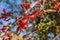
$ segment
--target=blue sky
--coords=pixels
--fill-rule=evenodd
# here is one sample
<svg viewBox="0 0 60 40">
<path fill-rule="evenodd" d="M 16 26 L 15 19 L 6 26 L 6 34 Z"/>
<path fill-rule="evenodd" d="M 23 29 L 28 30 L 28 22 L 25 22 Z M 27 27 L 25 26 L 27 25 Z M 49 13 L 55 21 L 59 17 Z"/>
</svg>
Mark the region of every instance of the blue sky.
<svg viewBox="0 0 60 40">
<path fill-rule="evenodd" d="M 12 8 L 10 8 L 11 5 L 6 2 L 11 2 L 13 5 L 15 2 L 15 5 L 18 5 L 23 3 L 23 0 L 5 0 L 7 1 L 4 0 L 0 2 L 0 16 L 2 12 L 2 14 L 5 12 L 1 11 L 4 9 L 2 8 L 5 8 L 7 12 L 11 12 L 12 10 Z M 2 21 L 4 26 L 5 25 L 6 25 L 11 22 L 12 23 L 16 20 L 11 18 L 9 19 L 12 19 L 8 22 L 7 22 L 2 19 L 0 19 L 0 21 Z M 18 7 L 16 7 L 13 9 L 17 8 Z M 17 9 L 17 10 L 18 10 L 19 9 Z M 14 14 L 15 14 L 15 13 L 14 12 Z M 16 15 L 17 15 L 17 14 L 16 13 Z"/>
<path fill-rule="evenodd" d="M 16 16 L 20 16 L 20 14 L 18 14 L 20 10 L 21 11 L 22 11 L 21 7 L 19 5 L 23 4 L 23 0 L 4 0 L 0 2 L 0 15 L 5 13 L 2 11 L 5 7 L 7 13 L 12 11 L 11 4 L 13 5 L 17 5 L 18 6 L 13 6 L 13 10 L 15 10 L 16 11 L 17 9 L 17 14 L 16 12 L 12 14 Z M 1 22 L 4 24 L 0 25 L 0 29 L 1 28 L 6 25 L 10 23 L 16 22 L 15 21 L 16 19 L 9 17 L 7 17 L 11 19 L 7 22 L 3 20 L 5 19 L 0 19 L 0 23 Z M 31 31 L 28 32 L 24 31 L 25 32 L 21 32 L 20 36 L 21 34 L 22 36 L 27 34 Z M 16 28 L 16 26 L 11 30 L 16 31 L 17 26 Z M 33 26 L 30 22 L 29 26 L 32 27 Z M 34 2 L 33 0 L 32 2 Z M 7 2 L 8 2 L 8 3 L 7 4 Z M 10 4 L 9 5 L 9 3 L 10 3 Z M 19 10 L 19 8 L 20 8 L 20 9 Z"/>
</svg>

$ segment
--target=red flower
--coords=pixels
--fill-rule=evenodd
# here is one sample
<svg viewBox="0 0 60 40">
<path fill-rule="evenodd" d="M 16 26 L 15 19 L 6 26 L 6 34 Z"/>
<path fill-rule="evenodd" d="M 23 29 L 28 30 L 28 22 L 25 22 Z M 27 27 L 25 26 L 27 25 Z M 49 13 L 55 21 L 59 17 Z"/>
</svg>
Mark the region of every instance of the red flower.
<svg viewBox="0 0 60 40">
<path fill-rule="evenodd" d="M 12 12 L 8 12 L 7 15 L 11 16 L 12 14 Z"/>
<path fill-rule="evenodd" d="M 39 0 L 37 4 L 39 7 L 41 4 Z"/>
<path fill-rule="evenodd" d="M 58 7 L 60 8 L 60 4 Z"/>
<path fill-rule="evenodd" d="M 29 16 L 27 15 L 25 16 L 19 20 L 18 19 L 18 24 L 24 24 L 28 23 L 29 19 Z"/>
<path fill-rule="evenodd" d="M 40 10 L 36 11 L 32 13 L 37 17 L 38 16 L 40 16 Z"/>
<path fill-rule="evenodd" d="M 27 27 L 28 27 L 29 20 L 29 16 L 26 16 L 24 17 L 18 21 L 18 27 L 19 25 L 18 30 L 21 30 Z"/>
<path fill-rule="evenodd" d="M 3 12 L 6 13 L 6 9 L 4 7 Z"/>
<path fill-rule="evenodd" d="M 18 26 L 18 30 L 22 31 L 23 29 L 27 27 L 27 24 L 25 25 L 26 24 L 22 25 L 21 24 Z"/>
<path fill-rule="evenodd" d="M 26 23 L 29 21 L 29 15 L 27 15 L 23 17 L 22 20 L 25 24 Z"/>
<path fill-rule="evenodd" d="M 27 28 L 29 23 L 30 22 L 28 22 L 24 24 L 24 28 Z"/>
<path fill-rule="evenodd" d="M 22 31 L 24 29 L 20 26 L 18 26 L 17 30 L 20 31 Z"/>
<path fill-rule="evenodd" d="M 23 24 L 22 20 L 19 20 L 18 23 L 18 25 L 22 25 Z"/>
<path fill-rule="evenodd" d="M 44 18 L 44 16 L 42 15 L 40 15 L 40 18 Z"/>
<path fill-rule="evenodd" d="M 21 19 L 20 21 L 19 19 L 18 24 L 18 28 L 17 29 L 21 31 L 22 31 L 23 27 L 24 29 L 24 24 Z"/>
<path fill-rule="evenodd" d="M 11 34 L 9 33 L 7 33 L 7 35 L 10 39 L 11 38 Z"/>
<path fill-rule="evenodd" d="M 49 2 L 49 0 L 46 0 L 46 2 Z"/>
<path fill-rule="evenodd" d="M 28 9 L 30 8 L 30 4 L 29 3 L 25 3 L 21 6 L 24 8 L 24 6 L 27 10 Z"/>
<path fill-rule="evenodd" d="M 56 5 L 54 8 L 58 10 L 60 9 L 60 5 Z"/>
<path fill-rule="evenodd" d="M 31 15 L 30 18 L 31 21 L 34 22 L 36 18 L 34 15 Z"/>
<path fill-rule="evenodd" d="M 1 30 L 3 31 L 7 30 L 8 27 L 4 26 L 3 27 Z"/>
<path fill-rule="evenodd" d="M 6 18 L 6 15 L 2 15 L 0 18 L 3 19 L 1 18 Z"/>
</svg>

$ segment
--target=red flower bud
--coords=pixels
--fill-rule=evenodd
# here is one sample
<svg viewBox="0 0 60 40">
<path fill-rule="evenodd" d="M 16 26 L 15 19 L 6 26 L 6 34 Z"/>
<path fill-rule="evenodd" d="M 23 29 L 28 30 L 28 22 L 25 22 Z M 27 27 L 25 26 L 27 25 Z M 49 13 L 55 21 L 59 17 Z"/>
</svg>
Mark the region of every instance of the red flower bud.
<svg viewBox="0 0 60 40">
<path fill-rule="evenodd" d="M 22 31 L 23 29 L 20 25 L 17 29 L 18 31 Z"/>
<path fill-rule="evenodd" d="M 27 27 L 28 27 L 29 20 L 29 16 L 26 16 L 24 17 L 18 21 L 18 27 L 19 25 L 18 30 L 21 30 Z"/>
<path fill-rule="evenodd" d="M 6 18 L 5 14 L 4 16 L 3 14 L 0 18 Z"/>
<path fill-rule="evenodd" d="M 7 30 L 7 27 L 5 26 L 0 30 L 4 31 Z"/>
<path fill-rule="evenodd" d="M 41 4 L 39 0 L 37 4 L 39 7 Z"/>
<path fill-rule="evenodd" d="M 32 13 L 37 17 L 38 16 L 40 16 L 40 10 L 36 11 Z"/>
<path fill-rule="evenodd" d="M 34 15 L 31 15 L 30 18 L 31 21 L 34 22 L 36 18 Z"/>
<path fill-rule="evenodd" d="M 54 8 L 58 10 L 60 9 L 60 5 L 56 5 Z"/>
<path fill-rule="evenodd" d="M 24 8 L 29 9 L 30 8 L 30 4 L 29 3 L 25 3 L 21 6 Z"/>
<path fill-rule="evenodd" d="M 6 13 L 6 9 L 4 7 L 3 12 Z"/>
<path fill-rule="evenodd" d="M 7 33 L 7 35 L 10 39 L 11 38 L 11 34 L 9 33 Z"/>
<path fill-rule="evenodd" d="M 7 15 L 11 16 L 12 14 L 12 12 L 8 12 Z"/>
</svg>

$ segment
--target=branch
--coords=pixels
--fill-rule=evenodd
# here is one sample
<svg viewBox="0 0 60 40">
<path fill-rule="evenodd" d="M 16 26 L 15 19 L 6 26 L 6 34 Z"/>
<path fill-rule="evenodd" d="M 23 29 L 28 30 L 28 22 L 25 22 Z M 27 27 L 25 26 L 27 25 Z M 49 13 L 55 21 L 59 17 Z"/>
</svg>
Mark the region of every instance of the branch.
<svg viewBox="0 0 60 40">
<path fill-rule="evenodd" d="M 25 11 L 25 13 L 29 12 L 38 2 L 37 0 L 34 4 L 31 4 L 31 8 L 29 8 L 29 9 Z"/>
<path fill-rule="evenodd" d="M 59 34 L 52 40 L 56 40 L 56 38 L 60 36 L 60 32 Z"/>
<path fill-rule="evenodd" d="M 52 9 L 46 9 L 48 10 L 44 10 L 44 12 L 56 12 L 56 10 Z"/>
</svg>

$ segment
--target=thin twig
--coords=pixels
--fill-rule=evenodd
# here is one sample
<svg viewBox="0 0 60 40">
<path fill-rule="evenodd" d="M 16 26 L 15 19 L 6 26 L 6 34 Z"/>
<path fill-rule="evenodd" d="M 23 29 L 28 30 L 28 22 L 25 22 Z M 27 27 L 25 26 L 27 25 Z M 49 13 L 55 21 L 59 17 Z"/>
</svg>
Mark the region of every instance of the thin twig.
<svg viewBox="0 0 60 40">
<path fill-rule="evenodd" d="M 60 32 L 59 34 L 52 40 L 56 40 L 56 38 L 60 36 Z"/>
<path fill-rule="evenodd" d="M 31 8 L 30 8 L 24 12 L 27 13 L 39 2 L 37 1 L 33 4 L 31 4 Z"/>
</svg>

